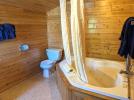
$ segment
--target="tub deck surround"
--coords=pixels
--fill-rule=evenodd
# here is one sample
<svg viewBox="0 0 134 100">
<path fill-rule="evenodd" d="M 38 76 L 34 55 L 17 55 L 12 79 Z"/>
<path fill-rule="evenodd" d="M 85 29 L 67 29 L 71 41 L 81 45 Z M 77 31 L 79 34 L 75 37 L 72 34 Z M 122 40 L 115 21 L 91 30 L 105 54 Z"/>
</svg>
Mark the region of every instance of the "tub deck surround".
<svg viewBox="0 0 134 100">
<path fill-rule="evenodd" d="M 71 87 L 71 88 L 80 90 L 81 91 L 86 94 L 94 96 L 98 98 L 100 98 L 112 100 L 112 99 L 116 100 L 120 99 L 121 100 L 129 100 L 128 97 L 128 82 L 127 78 L 125 74 L 121 74 L 119 73 L 121 69 L 124 69 L 124 64 L 120 62 L 111 61 L 98 59 L 91 58 L 87 58 L 86 61 L 86 65 L 89 66 L 89 73 L 90 73 L 88 77 L 89 77 L 89 83 L 87 84 L 81 81 L 74 70 L 71 73 L 70 70 L 71 69 L 66 62 L 66 60 L 64 60 L 60 63 L 59 64 L 60 68 L 59 68 L 63 74 L 63 75 L 67 80 Z M 71 100 L 73 100 L 72 98 Z"/>
</svg>

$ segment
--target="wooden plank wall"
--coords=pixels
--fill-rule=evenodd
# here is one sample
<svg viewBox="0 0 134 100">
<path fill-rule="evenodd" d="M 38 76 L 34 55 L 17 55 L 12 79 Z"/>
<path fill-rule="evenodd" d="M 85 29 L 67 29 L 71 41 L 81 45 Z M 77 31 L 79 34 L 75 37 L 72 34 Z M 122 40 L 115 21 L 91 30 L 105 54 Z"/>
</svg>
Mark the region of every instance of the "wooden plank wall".
<svg viewBox="0 0 134 100">
<path fill-rule="evenodd" d="M 36 73 L 40 72 L 39 64 L 42 59 L 45 59 L 44 52 L 45 48 L 47 48 L 47 36 L 46 31 L 47 33 L 46 20 L 46 15 L 44 14 L 35 13 L 25 10 L 19 8 L 6 5 L 0 5 L 0 24 L 6 23 L 10 23 L 15 25 L 16 27 L 16 31 L 17 37 L 16 39 L 4 41 L 0 42 L 0 92 L 12 86 L 22 80 Z M 22 44 L 25 43 L 29 44 L 30 48 L 30 50 L 26 52 L 20 52 L 19 49 L 20 44 Z"/>
<path fill-rule="evenodd" d="M 89 0 L 91 1 L 86 4 L 85 15 L 86 13 L 87 29 L 86 36 L 87 36 L 86 40 L 87 56 L 92 57 L 103 58 L 115 60 L 122 60 L 117 54 L 120 43 L 119 39 L 121 30 L 125 20 L 129 17 L 132 16 L 134 16 L 134 4 L 133 0 L 95 0 Z"/>
<path fill-rule="evenodd" d="M 124 60 L 117 55 L 117 54 L 120 43 L 119 39 L 120 33 L 122 29 L 123 24 L 127 17 L 134 16 L 134 4 L 133 0 L 87 0 L 86 4 L 85 2 L 85 6 L 86 28 L 86 53 L 88 57 L 94 57 L 107 59 L 114 60 Z M 61 36 L 60 21 L 60 17 L 59 12 L 60 14 L 59 8 L 55 9 L 54 9 L 49 12 L 48 13 L 48 35 L 49 33 L 48 40 L 49 41 L 48 43 L 49 47 L 62 47 L 61 37 L 58 36 Z"/>
<path fill-rule="evenodd" d="M 61 25 L 60 18 L 60 10 L 58 6 L 57 8 L 53 9 L 47 13 L 47 31 L 48 43 L 48 47 L 51 48 L 63 48 L 62 41 Z"/>
</svg>

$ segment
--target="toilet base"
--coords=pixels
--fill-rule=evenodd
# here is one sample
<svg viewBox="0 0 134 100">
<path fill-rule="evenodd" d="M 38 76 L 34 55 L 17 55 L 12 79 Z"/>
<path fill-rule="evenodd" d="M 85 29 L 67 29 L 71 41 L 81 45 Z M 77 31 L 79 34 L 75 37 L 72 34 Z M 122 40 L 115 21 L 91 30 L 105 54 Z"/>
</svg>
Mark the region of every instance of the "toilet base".
<svg viewBox="0 0 134 100">
<path fill-rule="evenodd" d="M 43 77 L 45 78 L 49 78 L 50 76 L 50 71 L 48 69 L 44 69 L 43 72 Z"/>
</svg>

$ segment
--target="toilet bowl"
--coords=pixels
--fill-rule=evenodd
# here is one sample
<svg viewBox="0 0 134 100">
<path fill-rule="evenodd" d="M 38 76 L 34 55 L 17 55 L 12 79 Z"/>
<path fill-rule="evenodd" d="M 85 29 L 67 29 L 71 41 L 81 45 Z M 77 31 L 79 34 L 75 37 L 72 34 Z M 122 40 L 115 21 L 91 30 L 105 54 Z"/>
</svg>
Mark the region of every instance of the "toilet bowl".
<svg viewBox="0 0 134 100">
<path fill-rule="evenodd" d="M 45 60 L 41 62 L 40 66 L 43 70 L 43 75 L 45 78 L 49 78 L 50 73 L 49 70 L 54 66 L 56 62 L 54 61 L 49 60 Z"/>
<path fill-rule="evenodd" d="M 60 60 L 62 55 L 62 49 L 46 49 L 46 53 L 48 58 L 47 60 L 41 61 L 40 66 L 41 69 L 43 69 L 43 77 L 45 78 L 49 78 L 50 74 L 50 70 L 56 63 L 56 62 Z"/>
</svg>

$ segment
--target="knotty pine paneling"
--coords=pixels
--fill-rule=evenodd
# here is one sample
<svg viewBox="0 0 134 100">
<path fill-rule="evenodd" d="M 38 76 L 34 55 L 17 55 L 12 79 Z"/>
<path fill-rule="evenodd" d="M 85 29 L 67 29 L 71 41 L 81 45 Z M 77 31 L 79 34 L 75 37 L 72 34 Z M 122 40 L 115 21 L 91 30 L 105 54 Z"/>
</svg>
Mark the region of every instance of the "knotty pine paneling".
<svg viewBox="0 0 134 100">
<path fill-rule="evenodd" d="M 59 7 L 56 8 L 47 13 L 47 31 L 48 43 L 48 47 L 53 48 L 63 48 L 62 41 L 61 25 L 60 18 L 60 12 Z"/>
<path fill-rule="evenodd" d="M 0 3 L 1 5 L 5 5 L 18 7 L 21 8 L 34 12 L 46 13 L 46 11 L 50 11 L 49 10 L 54 8 L 59 5 L 59 0 L 37 0 L 39 1 L 35 0 L 26 0 L 28 1 L 20 0 L 1 0 Z"/>
<path fill-rule="evenodd" d="M 57 8 L 50 10 L 52 11 L 47 12 L 47 28 L 48 42 L 48 47 L 53 48 L 53 47 L 56 48 L 63 48 L 62 40 L 63 42 L 62 38 L 61 27 L 61 22 L 60 15 L 61 17 L 60 13 L 60 9 L 58 6 Z M 67 12 L 70 16 L 70 5 L 68 1 L 67 6 L 68 6 L 67 8 Z M 71 47 L 72 45 L 71 40 L 70 42 Z M 70 37 L 71 39 L 71 35 L 70 33 Z M 73 51 L 72 54 L 73 56 Z"/>
<path fill-rule="evenodd" d="M 15 25 L 16 29 L 16 35 L 17 35 L 16 39 L 4 41 L 0 42 L 0 92 L 14 85 L 28 77 L 37 73 L 40 72 L 39 64 L 41 60 L 45 59 L 44 50 L 48 47 L 47 44 L 47 26 L 46 15 L 32 12 L 15 7 L 7 5 L 0 5 L 0 24 L 5 23 L 10 23 Z M 19 50 L 19 46 L 24 43 L 25 43 L 29 44 L 30 48 L 31 49 L 26 52 L 20 52 Z"/>
<path fill-rule="evenodd" d="M 94 6 L 90 6 L 86 5 L 85 13 L 86 17 L 86 23 L 87 21 L 86 28 L 87 30 L 86 35 L 86 42 L 87 56 L 92 57 L 93 57 L 116 60 L 124 60 L 117 55 L 117 54 L 120 43 L 119 39 L 123 24 L 126 19 L 127 18 L 133 15 L 131 14 L 130 13 L 130 6 L 124 8 L 124 4 L 122 0 L 114 1 L 116 0 L 100 0 L 98 1 L 90 1 L 89 3 L 93 5 Z M 131 5 L 134 5 L 134 3 L 132 3 L 132 0 L 130 1 L 127 1 L 125 5 L 130 5 L 130 3 L 131 1 Z"/>
</svg>

